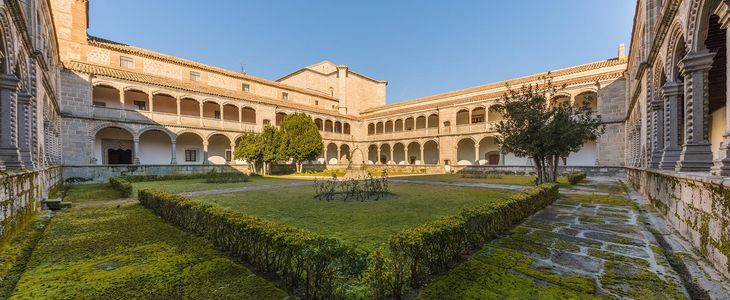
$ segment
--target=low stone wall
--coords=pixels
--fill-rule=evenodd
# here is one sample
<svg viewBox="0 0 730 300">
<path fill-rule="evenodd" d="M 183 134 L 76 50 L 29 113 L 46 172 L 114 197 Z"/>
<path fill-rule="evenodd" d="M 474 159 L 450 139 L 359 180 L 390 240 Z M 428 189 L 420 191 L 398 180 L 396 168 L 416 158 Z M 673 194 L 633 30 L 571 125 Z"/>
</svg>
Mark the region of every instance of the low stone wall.
<svg viewBox="0 0 730 300">
<path fill-rule="evenodd" d="M 61 167 L 56 166 L 41 170 L 29 170 L 14 172 L 0 173 L 0 182 L 2 186 L 0 188 L 0 245 L 12 237 L 16 231 L 22 227 L 36 211 L 40 209 L 41 205 L 40 201 L 48 196 L 49 192 L 53 189 L 59 189 L 62 182 L 62 171 Z"/>
<path fill-rule="evenodd" d="M 727 261 L 730 256 L 730 180 L 715 176 L 690 174 L 656 170 L 647 170 L 635 168 L 626 168 L 629 183 L 653 204 L 665 217 L 670 224 L 699 251 L 721 272 L 726 276 L 730 278 L 730 266 Z"/>
<path fill-rule="evenodd" d="M 107 182 L 110 177 L 119 176 L 144 175 L 190 175 L 207 173 L 213 170 L 225 172 L 236 172 L 249 173 L 250 171 L 249 166 L 245 164 L 240 165 L 68 165 L 63 167 L 63 176 L 67 181 L 92 183 Z"/>
<path fill-rule="evenodd" d="M 589 176 L 625 177 L 625 167 L 601 166 L 559 166 L 557 171 L 561 174 L 565 174 L 573 172 L 584 172 Z M 455 172 L 457 172 L 467 168 L 471 170 L 478 171 L 491 172 L 489 171 L 512 173 L 518 175 L 534 174 L 534 168 L 531 166 L 513 166 L 491 165 L 473 165 L 471 166 L 451 166 L 451 169 Z"/>
</svg>

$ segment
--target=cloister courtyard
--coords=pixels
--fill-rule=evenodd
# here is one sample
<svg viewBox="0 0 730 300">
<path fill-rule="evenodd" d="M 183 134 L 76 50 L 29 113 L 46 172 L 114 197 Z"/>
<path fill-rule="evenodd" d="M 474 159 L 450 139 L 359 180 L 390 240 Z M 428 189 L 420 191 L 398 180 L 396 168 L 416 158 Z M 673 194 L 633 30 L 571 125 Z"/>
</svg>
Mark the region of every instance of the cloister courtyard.
<svg viewBox="0 0 730 300">
<path fill-rule="evenodd" d="M 40 214 L 0 252 L 1 298 L 216 298 L 281 299 L 302 297 L 301 291 L 287 289 L 278 277 L 252 265 L 214 244 L 211 240 L 166 220 L 136 199 L 139 191 L 150 188 L 183 196 L 194 201 L 280 224 L 288 225 L 338 240 L 366 254 L 382 249 L 400 232 L 471 209 L 507 206 L 513 197 L 534 186 L 534 177 L 523 175 L 502 175 L 483 178 L 468 178 L 458 174 L 392 176 L 389 180 L 389 195 L 377 200 L 347 201 L 340 199 L 326 201 L 315 198 L 314 180 L 323 181 L 333 171 L 299 176 L 249 176 L 246 182 L 208 183 L 203 177 L 132 182 L 133 194 L 125 198 L 109 183 L 69 185 L 62 193 L 64 200 L 73 203 L 70 209 Z M 605 177 L 590 177 L 572 185 L 562 176 L 558 182 L 560 194 L 556 201 L 498 234 L 478 248 L 466 252 L 452 264 L 405 291 L 404 297 L 426 299 L 603 299 L 622 298 L 645 299 L 682 299 L 710 295 L 719 299 L 727 295 L 729 285 L 691 251 L 677 243 L 665 224 L 656 222 L 656 210 L 622 181 Z M 676 269 L 678 259 L 696 266 L 696 270 Z M 705 275 L 697 278 L 698 269 Z"/>
</svg>

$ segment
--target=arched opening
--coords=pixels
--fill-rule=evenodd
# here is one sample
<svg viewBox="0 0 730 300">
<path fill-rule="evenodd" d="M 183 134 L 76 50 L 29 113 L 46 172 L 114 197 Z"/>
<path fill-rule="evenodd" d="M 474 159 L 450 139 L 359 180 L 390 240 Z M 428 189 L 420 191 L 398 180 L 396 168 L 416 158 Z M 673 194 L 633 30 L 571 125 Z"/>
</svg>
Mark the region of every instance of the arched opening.
<svg viewBox="0 0 730 300">
<path fill-rule="evenodd" d="M 394 132 L 393 123 L 393 121 L 389 121 L 391 120 L 385 122 L 385 130 L 384 128 L 385 133 L 390 133 Z"/>
<path fill-rule="evenodd" d="M 107 127 L 98 131 L 95 135 L 94 150 L 94 154 L 97 164 L 109 164 L 113 165 L 124 164 L 133 164 L 134 152 L 133 134 L 127 130 L 119 127 Z"/>
<path fill-rule="evenodd" d="M 473 124 L 480 123 L 484 123 L 486 117 L 485 112 L 485 108 L 483 107 L 478 107 L 474 109 L 473 109 L 471 113 L 471 123 Z"/>
<path fill-rule="evenodd" d="M 287 115 L 286 113 L 282 112 L 277 112 L 276 115 L 275 124 L 276 126 L 280 126 L 283 121 L 284 117 L 288 116 Z"/>
<path fill-rule="evenodd" d="M 319 131 L 323 131 L 324 127 L 323 126 L 323 121 L 321 119 L 317 118 L 314 121 L 316 125 L 319 130 Z"/>
<path fill-rule="evenodd" d="M 672 65 L 673 69 L 674 78 L 675 82 L 681 86 L 685 85 L 684 84 L 684 77 L 680 69 L 679 65 L 681 61 L 687 54 L 687 50 L 683 39 L 681 35 L 674 51 L 674 61 Z M 684 124 L 685 109 L 684 93 L 680 93 L 678 96 L 677 107 L 677 117 L 676 119 L 678 131 L 677 142 L 681 148 L 684 144 L 684 139 L 685 135 Z"/>
<path fill-rule="evenodd" d="M 186 132 L 178 135 L 176 139 L 176 156 L 178 164 L 202 164 L 203 160 L 203 139 L 197 134 L 190 132 Z"/>
<path fill-rule="evenodd" d="M 373 123 L 369 123 L 368 126 L 368 135 L 372 135 L 375 134 L 375 125 Z"/>
<path fill-rule="evenodd" d="M 188 116 L 199 117 L 200 115 L 200 105 L 198 101 L 194 99 L 188 98 L 182 98 L 180 101 L 180 114 L 183 115 Z"/>
<path fill-rule="evenodd" d="M 552 106 L 553 105 L 561 105 L 566 104 L 564 103 L 570 104 L 571 100 L 571 98 L 569 95 L 563 94 L 558 94 L 553 97 L 550 102 Z"/>
<path fill-rule="evenodd" d="M 475 158 L 475 144 L 473 140 L 469 138 L 461 139 L 457 144 L 457 165 L 470 165 L 474 164 Z"/>
<path fill-rule="evenodd" d="M 395 164 L 399 165 L 403 165 L 407 163 L 406 160 L 406 150 L 405 146 L 401 143 L 395 143 L 393 147 L 393 160 Z"/>
<path fill-rule="evenodd" d="M 154 112 L 166 113 L 173 114 L 177 114 L 177 102 L 176 98 L 166 94 L 159 93 L 153 95 L 152 102 L 153 100 L 152 108 Z"/>
<path fill-rule="evenodd" d="M 220 105 L 218 103 L 211 101 L 205 101 L 203 104 L 203 117 L 206 118 L 216 119 L 220 119 L 221 117 Z"/>
<path fill-rule="evenodd" d="M 407 164 L 414 165 L 418 164 L 422 164 L 422 161 L 420 149 L 420 144 L 416 142 L 412 142 L 408 144 L 407 155 Z"/>
<path fill-rule="evenodd" d="M 376 145 L 370 145 L 368 148 L 368 164 L 377 164 L 378 162 L 378 157 L 377 152 L 378 146 Z"/>
<path fill-rule="evenodd" d="M 424 116 L 420 116 L 416 118 L 415 127 L 415 129 L 425 129 L 426 127 L 426 117 Z"/>
<path fill-rule="evenodd" d="M 120 97 L 120 92 L 115 88 L 110 86 L 102 85 L 97 85 L 93 87 L 92 93 L 93 105 L 97 107 L 122 108 Z"/>
<path fill-rule="evenodd" d="M 496 138 L 492 137 L 484 137 L 479 143 L 479 160 L 476 164 L 485 165 L 499 165 L 500 161 L 499 145 L 497 143 Z"/>
<path fill-rule="evenodd" d="M 720 20 L 717 15 L 712 15 L 709 19 L 709 26 L 705 46 L 710 52 L 715 53 L 712 65 L 708 73 L 708 92 L 709 102 L 708 112 L 709 116 L 708 127 L 708 135 L 714 160 L 720 160 L 725 158 L 725 155 L 721 153 L 720 147 L 724 139 L 724 135 L 726 131 L 726 106 L 727 98 L 726 94 L 727 86 L 727 59 L 726 55 L 727 49 L 727 42 L 726 29 L 721 28 Z"/>
<path fill-rule="evenodd" d="M 404 129 L 403 124 L 403 120 L 401 119 L 397 119 L 394 123 L 394 132 L 402 132 Z"/>
<path fill-rule="evenodd" d="M 332 143 L 328 144 L 327 149 L 326 156 L 327 154 L 326 160 L 328 164 L 338 164 L 338 148 L 336 144 Z"/>
<path fill-rule="evenodd" d="M 342 164 L 349 164 L 349 163 L 351 159 L 351 150 L 349 146 L 350 145 L 344 144 L 340 146 L 340 152 L 339 163 Z"/>
<path fill-rule="evenodd" d="M 337 133 L 342 133 L 342 123 L 338 121 L 335 121 L 334 124 L 334 132 Z"/>
<path fill-rule="evenodd" d="M 227 121 L 238 122 L 239 120 L 239 114 L 238 107 L 234 105 L 230 104 L 227 104 L 223 106 L 223 119 Z"/>
<path fill-rule="evenodd" d="M 415 129 L 414 118 L 410 117 L 408 118 L 406 118 L 404 122 L 404 130 L 407 131 L 411 131 Z"/>
<path fill-rule="evenodd" d="M 325 132 L 333 132 L 334 126 L 333 127 L 333 122 L 330 120 L 326 120 L 325 123 L 324 128 Z"/>
<path fill-rule="evenodd" d="M 226 136 L 222 134 L 214 134 L 208 138 L 208 153 L 207 157 L 210 164 L 221 165 L 229 163 L 231 159 L 232 155 L 231 143 L 230 139 Z"/>
<path fill-rule="evenodd" d="M 423 147 L 424 157 L 423 159 L 425 164 L 438 164 L 439 160 L 439 153 L 437 141 L 431 140 L 424 143 Z"/>
<path fill-rule="evenodd" d="M 469 114 L 469 110 L 465 109 L 461 109 L 463 110 L 459 110 L 456 115 L 456 125 L 465 125 L 470 123 Z"/>
<path fill-rule="evenodd" d="M 149 103 L 149 98 L 147 93 L 137 90 L 131 89 L 124 92 L 125 105 L 125 109 L 131 110 L 135 110 L 148 111 L 150 106 Z"/>
<path fill-rule="evenodd" d="M 383 134 L 384 132 L 384 123 L 382 122 L 377 122 L 376 125 L 376 134 Z"/>
<path fill-rule="evenodd" d="M 576 98 L 575 99 L 574 105 L 580 107 L 584 105 L 587 105 L 592 111 L 597 112 L 598 110 L 598 96 L 596 92 L 584 92 L 574 97 Z"/>
<path fill-rule="evenodd" d="M 250 107 L 243 107 L 241 111 L 241 119 L 243 123 L 255 124 L 256 122 L 256 110 Z"/>
<path fill-rule="evenodd" d="M 439 124 L 439 115 L 437 114 L 433 114 L 428 117 L 428 128 L 438 128 Z"/>
<path fill-rule="evenodd" d="M 172 147 L 170 135 L 160 130 L 147 130 L 140 135 L 139 140 L 139 147 L 138 145 L 139 152 L 138 157 L 141 164 L 170 164 L 172 159 Z"/>
<path fill-rule="evenodd" d="M 381 164 L 389 164 L 393 161 L 390 154 L 391 154 L 391 148 L 389 144 L 382 144 L 380 147 L 381 150 L 380 159 Z"/>
<path fill-rule="evenodd" d="M 488 122 L 498 122 L 502 120 L 503 118 L 503 117 L 502 113 L 491 109 L 489 111 L 488 109 L 488 114 L 487 118 Z"/>
<path fill-rule="evenodd" d="M 344 123 L 343 126 L 343 133 L 346 134 L 351 134 L 351 127 L 349 123 Z"/>
</svg>

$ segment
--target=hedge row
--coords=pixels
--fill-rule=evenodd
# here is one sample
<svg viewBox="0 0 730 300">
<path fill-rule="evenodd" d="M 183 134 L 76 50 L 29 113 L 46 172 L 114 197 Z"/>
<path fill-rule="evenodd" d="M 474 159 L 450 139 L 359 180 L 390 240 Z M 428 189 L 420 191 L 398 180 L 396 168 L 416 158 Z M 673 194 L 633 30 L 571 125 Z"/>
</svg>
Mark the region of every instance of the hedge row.
<svg viewBox="0 0 730 300">
<path fill-rule="evenodd" d="M 133 187 L 131 183 L 126 179 L 122 177 L 110 177 L 109 182 L 113 188 L 119 192 L 121 196 L 122 197 L 126 198 L 127 197 L 131 197 L 133 192 Z"/>
<path fill-rule="evenodd" d="M 457 215 L 446 217 L 415 227 L 401 231 L 390 238 L 386 248 L 371 253 L 368 277 L 374 296 L 380 298 L 389 296 L 399 298 L 406 284 L 416 287 L 426 276 L 444 271 L 471 249 L 477 249 L 490 239 L 555 201 L 558 197 L 558 184 L 548 183 L 522 192 L 498 203 L 489 203 L 473 209 L 466 209 Z"/>
<path fill-rule="evenodd" d="M 277 277 L 283 286 L 291 290 L 303 291 L 305 298 L 316 299 L 342 298 L 346 292 L 346 288 L 357 280 L 366 268 L 366 253 L 342 244 L 339 240 L 322 236 L 306 230 L 283 224 L 279 224 L 242 214 L 226 208 L 159 191 L 147 189 L 139 192 L 139 199 L 142 204 L 153 211 L 165 220 L 189 231 L 204 237 L 221 249 L 228 251 L 233 255 L 261 271 Z"/>
<path fill-rule="evenodd" d="M 573 172 L 566 175 L 568 182 L 572 185 L 574 185 L 578 183 L 587 177 L 587 176 L 585 172 Z"/>
</svg>

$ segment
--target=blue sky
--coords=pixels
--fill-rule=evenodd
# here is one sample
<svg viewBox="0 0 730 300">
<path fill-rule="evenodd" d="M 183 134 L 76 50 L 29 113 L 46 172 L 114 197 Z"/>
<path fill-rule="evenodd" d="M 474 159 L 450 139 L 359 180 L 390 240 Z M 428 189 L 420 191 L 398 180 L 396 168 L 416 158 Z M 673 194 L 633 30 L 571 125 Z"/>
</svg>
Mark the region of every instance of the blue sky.
<svg viewBox="0 0 730 300">
<path fill-rule="evenodd" d="M 90 34 L 133 45 L 237 71 L 243 62 L 248 74 L 271 79 L 276 79 L 295 70 L 322 60 L 330 60 L 337 64 L 347 64 L 353 70 L 374 78 L 388 81 L 388 104 L 400 101 L 573 65 L 592 62 L 617 56 L 617 45 L 624 42 L 628 47 L 635 4 L 635 0 L 533 0 L 511 1 L 488 0 L 476 1 L 346 1 L 328 0 L 292 1 L 154 0 L 90 0 Z"/>
</svg>

